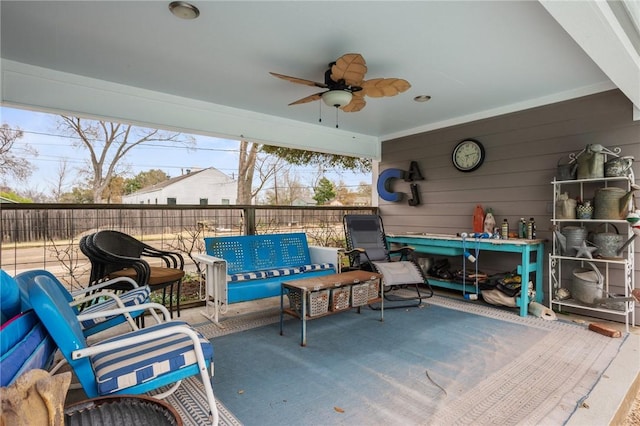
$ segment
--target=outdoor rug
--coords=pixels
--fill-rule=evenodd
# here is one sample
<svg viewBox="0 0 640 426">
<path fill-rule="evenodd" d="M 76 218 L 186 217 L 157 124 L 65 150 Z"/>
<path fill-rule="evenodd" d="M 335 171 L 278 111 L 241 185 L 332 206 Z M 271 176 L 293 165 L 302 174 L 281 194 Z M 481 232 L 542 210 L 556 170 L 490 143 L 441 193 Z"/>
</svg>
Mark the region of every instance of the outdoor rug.
<svg viewBox="0 0 640 426">
<path fill-rule="evenodd" d="M 307 347 L 300 347 L 300 322 L 292 319 L 285 321 L 283 337 L 279 335 L 278 312 L 273 310 L 255 315 L 225 319 L 222 329 L 211 323 L 198 325 L 198 329 L 213 341 L 215 353 L 214 393 L 232 420 L 247 425 L 425 425 L 484 424 L 562 425 L 587 396 L 618 351 L 624 339 L 612 339 L 587 330 L 585 326 L 563 321 L 548 321 L 534 317 L 521 318 L 513 312 L 486 306 L 482 303 L 435 296 L 423 308 L 384 310 L 385 322 L 379 322 L 379 312 L 363 309 L 360 315 L 353 310 L 307 322 Z"/>
</svg>

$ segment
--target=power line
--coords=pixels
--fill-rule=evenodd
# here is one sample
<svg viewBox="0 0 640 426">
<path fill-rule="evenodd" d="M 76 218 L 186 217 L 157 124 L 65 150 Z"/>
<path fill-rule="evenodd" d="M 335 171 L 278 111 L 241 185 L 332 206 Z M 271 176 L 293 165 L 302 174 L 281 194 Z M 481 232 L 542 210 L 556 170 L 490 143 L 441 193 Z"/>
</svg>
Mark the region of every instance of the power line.
<svg viewBox="0 0 640 426">
<path fill-rule="evenodd" d="M 179 149 L 200 151 L 223 152 L 239 152 L 239 149 L 210 148 L 201 146 L 193 147 L 186 145 L 167 145 L 159 143 L 149 142 L 136 146 L 136 148 L 145 149 L 156 148 Z M 10 130 L 15 131 L 19 130 L 26 134 L 52 137 L 64 139 L 71 139 L 82 140 L 78 137 L 69 135 L 64 135 L 51 133 L 26 130 L 22 129 L 10 128 Z M 37 142 L 27 142 L 31 145 L 42 146 L 48 146 L 55 145 L 55 143 Z M 93 142 L 103 142 L 102 140 L 96 139 L 89 139 Z M 188 143 L 188 141 L 182 140 L 178 140 L 175 142 Z"/>
</svg>

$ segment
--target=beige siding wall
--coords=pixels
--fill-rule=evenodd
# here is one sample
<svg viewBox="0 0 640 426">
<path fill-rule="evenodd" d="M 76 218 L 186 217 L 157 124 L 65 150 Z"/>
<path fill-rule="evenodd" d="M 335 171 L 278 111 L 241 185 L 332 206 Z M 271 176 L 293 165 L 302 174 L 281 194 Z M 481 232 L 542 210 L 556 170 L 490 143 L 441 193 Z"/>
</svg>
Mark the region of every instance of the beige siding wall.
<svg viewBox="0 0 640 426">
<path fill-rule="evenodd" d="M 389 168 L 408 169 L 410 161 L 417 161 L 425 180 L 418 182 L 422 204 L 411 208 L 405 201 L 392 203 L 379 199 L 380 209 L 387 233 L 399 233 L 411 231 L 452 234 L 471 230 L 473 210 L 476 204 L 493 209 L 497 224 L 507 217 L 513 231 L 520 217 L 535 217 L 539 238 L 551 240 L 550 223 L 553 194 L 552 182 L 558 160 L 582 149 L 588 144 L 598 143 L 608 147 L 620 147 L 623 155 L 634 155 L 636 176 L 640 175 L 640 121 L 632 121 L 632 103 L 620 92 L 615 90 L 555 104 L 384 142 L 382 146 L 382 160 L 379 171 Z M 473 138 L 481 141 L 486 150 L 486 162 L 477 170 L 470 173 L 459 172 L 452 165 L 451 154 L 455 145 L 464 138 Z M 491 272 L 513 268 L 513 260 L 507 257 L 481 253 L 481 268 Z M 395 191 L 409 192 L 408 183 L 396 182 L 394 186 Z M 545 287 L 548 282 L 548 269 L 545 264 Z M 639 265 L 636 254 L 636 271 Z M 640 248 L 636 241 L 636 253 Z"/>
</svg>

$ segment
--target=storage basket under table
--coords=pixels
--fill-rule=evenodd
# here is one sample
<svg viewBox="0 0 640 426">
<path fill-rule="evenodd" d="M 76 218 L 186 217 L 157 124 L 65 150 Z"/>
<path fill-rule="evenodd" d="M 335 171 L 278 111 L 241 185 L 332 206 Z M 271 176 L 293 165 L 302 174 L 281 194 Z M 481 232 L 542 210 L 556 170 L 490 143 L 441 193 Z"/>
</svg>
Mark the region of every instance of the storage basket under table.
<svg viewBox="0 0 640 426">
<path fill-rule="evenodd" d="M 307 314 L 312 317 L 324 314 L 328 312 L 329 304 L 329 299 L 330 293 L 329 289 L 313 291 L 308 293 L 307 308 Z M 302 296 L 301 298 L 302 290 L 290 289 L 287 294 L 289 299 L 290 309 L 302 316 Z"/>
<path fill-rule="evenodd" d="M 368 294 L 368 300 L 370 300 L 377 299 L 380 295 L 380 289 L 379 285 L 381 280 L 375 277 L 373 277 L 368 281 L 367 282 L 369 291 Z"/>
<path fill-rule="evenodd" d="M 365 282 L 360 284 L 355 284 L 351 286 L 351 302 L 353 307 L 357 307 L 361 306 L 366 305 L 369 300 L 369 282 Z"/>
<path fill-rule="evenodd" d="M 331 297 L 330 310 L 335 311 L 347 309 L 350 307 L 350 295 L 351 291 L 350 286 L 344 286 L 342 287 L 338 287 L 331 289 Z"/>
<path fill-rule="evenodd" d="M 357 307 L 361 306 L 366 305 L 371 301 L 375 299 L 379 298 L 379 294 L 380 286 L 379 288 L 380 280 L 375 277 L 371 277 L 371 279 L 358 284 L 352 285 L 351 298 L 351 303 L 352 307 Z"/>
</svg>

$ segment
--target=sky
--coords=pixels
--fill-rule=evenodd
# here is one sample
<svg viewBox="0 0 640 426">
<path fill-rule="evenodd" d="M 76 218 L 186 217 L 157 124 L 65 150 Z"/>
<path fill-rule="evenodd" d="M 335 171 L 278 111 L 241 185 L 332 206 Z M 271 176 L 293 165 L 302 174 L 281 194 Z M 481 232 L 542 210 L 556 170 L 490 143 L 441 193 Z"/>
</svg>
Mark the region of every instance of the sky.
<svg viewBox="0 0 640 426">
<path fill-rule="evenodd" d="M 25 135 L 14 144 L 14 154 L 23 155 L 25 143 L 38 150 L 38 155 L 26 157 L 34 167 L 32 174 L 26 182 L 19 182 L 9 178 L 0 184 L 5 184 L 18 192 L 29 189 L 45 193 L 58 180 L 60 163 L 66 158 L 69 167 L 75 168 L 83 166 L 88 156 L 88 151 L 72 146 L 68 138 L 57 129 L 57 115 L 14 108 L 0 107 L 0 124 L 8 124 L 11 129 L 20 128 Z M 213 167 L 234 178 L 237 176 L 238 154 L 238 141 L 196 135 L 192 135 L 196 140 L 196 149 L 190 149 L 165 143 L 152 142 L 135 147 L 124 159 L 129 166 L 132 177 L 138 173 L 152 169 L 160 169 L 173 178 L 185 173 L 187 169 L 193 170 L 201 168 Z M 345 171 L 337 172 L 327 171 L 326 177 L 337 184 L 341 180 L 354 191 L 361 182 L 371 183 L 371 175 Z M 311 166 L 294 168 L 299 181 L 309 185 L 317 175 L 317 169 Z M 73 182 L 68 182 L 68 190 L 75 186 Z"/>
</svg>

